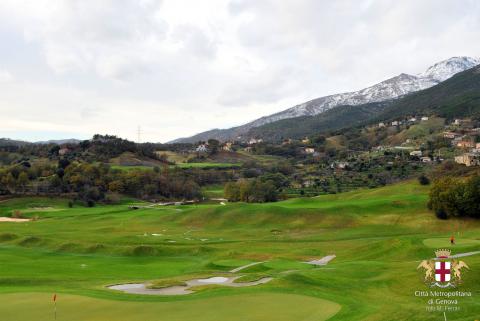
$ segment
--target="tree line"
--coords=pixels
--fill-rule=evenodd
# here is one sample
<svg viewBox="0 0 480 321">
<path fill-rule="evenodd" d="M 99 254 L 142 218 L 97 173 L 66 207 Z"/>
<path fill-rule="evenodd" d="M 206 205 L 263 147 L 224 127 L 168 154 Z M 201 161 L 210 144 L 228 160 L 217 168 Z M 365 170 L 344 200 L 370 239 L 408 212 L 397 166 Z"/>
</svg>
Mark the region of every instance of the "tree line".
<svg viewBox="0 0 480 321">
<path fill-rule="evenodd" d="M 56 166 L 51 164 L 31 166 L 28 162 L 0 169 L 0 194 L 23 195 L 47 195 L 70 194 L 76 199 L 82 201 L 91 206 L 97 202 L 110 201 L 121 194 L 143 199 L 196 199 L 201 198 L 201 190 L 197 183 L 187 172 L 172 170 L 167 168 L 161 169 L 157 167 L 151 170 L 136 170 L 126 171 L 112 168 L 106 164 L 98 163 L 89 163 L 76 161 L 70 162 L 62 158 Z"/>
</svg>

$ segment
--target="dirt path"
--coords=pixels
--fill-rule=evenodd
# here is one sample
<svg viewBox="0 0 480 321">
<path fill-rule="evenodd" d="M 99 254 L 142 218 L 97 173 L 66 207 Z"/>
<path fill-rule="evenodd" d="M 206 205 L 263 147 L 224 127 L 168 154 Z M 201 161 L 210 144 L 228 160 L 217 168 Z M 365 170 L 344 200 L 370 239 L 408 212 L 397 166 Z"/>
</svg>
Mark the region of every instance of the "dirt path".
<svg viewBox="0 0 480 321">
<path fill-rule="evenodd" d="M 263 261 L 261 262 L 255 262 L 236 268 L 229 271 L 231 273 L 235 273 L 252 266 L 264 263 L 267 261 Z"/>
<path fill-rule="evenodd" d="M 450 256 L 450 258 L 458 258 L 463 257 L 470 256 L 478 254 L 480 254 L 480 251 L 474 251 L 472 252 L 461 253 L 454 255 Z"/>
<path fill-rule="evenodd" d="M 304 263 L 320 266 L 324 266 L 328 264 L 329 262 L 335 258 L 336 258 L 336 255 L 328 255 L 318 260 L 314 260 L 306 262 Z"/>
</svg>

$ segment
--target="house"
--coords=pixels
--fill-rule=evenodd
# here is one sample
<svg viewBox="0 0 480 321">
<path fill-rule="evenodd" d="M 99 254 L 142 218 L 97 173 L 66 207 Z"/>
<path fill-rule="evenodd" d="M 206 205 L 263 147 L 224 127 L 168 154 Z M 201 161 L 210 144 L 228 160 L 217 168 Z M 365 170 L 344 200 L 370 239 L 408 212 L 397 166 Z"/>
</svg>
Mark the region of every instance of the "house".
<svg viewBox="0 0 480 321">
<path fill-rule="evenodd" d="M 208 152 L 208 144 L 201 144 L 198 146 L 197 147 L 195 151 L 199 153 L 204 153 Z"/>
<path fill-rule="evenodd" d="M 287 139 L 283 140 L 282 145 L 288 145 L 292 143 L 292 139 L 288 138 L 290 139 Z"/>
<path fill-rule="evenodd" d="M 455 125 L 461 125 L 461 121 L 462 123 L 461 119 L 455 119 L 453 123 Z"/>
<path fill-rule="evenodd" d="M 251 138 L 248 143 L 250 145 L 252 145 L 263 142 L 263 139 L 261 139 Z"/>
<path fill-rule="evenodd" d="M 452 146 L 456 146 L 458 142 L 462 141 L 463 137 L 464 136 L 458 136 L 454 138 L 451 142 Z"/>
<path fill-rule="evenodd" d="M 305 144 L 309 144 L 310 143 L 310 139 L 307 137 L 304 138 L 304 140 L 303 138 L 301 142 Z"/>
<path fill-rule="evenodd" d="M 417 120 L 417 118 L 413 117 L 409 119 L 409 122 L 416 122 Z"/>
<path fill-rule="evenodd" d="M 72 151 L 68 148 L 64 147 L 64 148 L 59 149 L 58 153 L 60 157 L 61 156 L 64 156 L 70 153 Z"/>
<path fill-rule="evenodd" d="M 421 121 L 428 121 L 429 119 L 430 118 L 426 116 L 422 116 L 424 117 L 421 117 Z"/>
<path fill-rule="evenodd" d="M 245 150 L 245 152 L 251 153 L 253 149 L 252 147 L 247 147 L 243 150 Z"/>
<path fill-rule="evenodd" d="M 421 162 L 426 163 L 432 162 L 432 158 L 430 157 L 422 157 L 420 158 Z"/>
<path fill-rule="evenodd" d="M 410 156 L 418 157 L 422 157 L 423 153 L 422 155 L 422 151 L 418 150 L 416 150 L 411 152 L 410 151 Z"/>
<path fill-rule="evenodd" d="M 233 143 L 231 142 L 225 142 L 223 146 L 222 145 L 222 150 L 225 151 L 229 152 L 232 151 L 232 147 Z"/>
<path fill-rule="evenodd" d="M 338 163 L 337 164 L 337 168 L 340 169 L 344 169 L 348 167 L 349 165 L 349 163 L 347 162 L 340 162 Z"/>
<path fill-rule="evenodd" d="M 467 140 L 461 140 L 456 143 L 456 146 L 460 148 L 473 148 L 475 147 L 475 143 L 473 141 Z"/>
<path fill-rule="evenodd" d="M 380 122 L 378 125 L 379 128 L 382 128 L 386 126 L 384 122 Z"/>
<path fill-rule="evenodd" d="M 304 152 L 307 154 L 311 154 L 315 153 L 315 149 L 310 147 L 306 147 L 308 148 L 304 148 Z"/>
<path fill-rule="evenodd" d="M 394 121 L 390 124 L 393 126 L 398 126 L 402 123 L 398 121 Z"/>
<path fill-rule="evenodd" d="M 466 165 L 467 167 L 474 166 L 479 166 L 480 164 L 480 154 L 478 153 L 464 153 L 463 155 L 457 156 L 455 157 L 455 161 L 456 163 Z"/>
<path fill-rule="evenodd" d="M 459 137 L 463 136 L 462 135 L 458 133 L 454 132 L 444 132 L 443 135 L 444 138 L 453 139 Z"/>
<path fill-rule="evenodd" d="M 475 148 L 478 149 L 480 149 L 480 143 L 476 143 L 476 144 Z"/>
</svg>

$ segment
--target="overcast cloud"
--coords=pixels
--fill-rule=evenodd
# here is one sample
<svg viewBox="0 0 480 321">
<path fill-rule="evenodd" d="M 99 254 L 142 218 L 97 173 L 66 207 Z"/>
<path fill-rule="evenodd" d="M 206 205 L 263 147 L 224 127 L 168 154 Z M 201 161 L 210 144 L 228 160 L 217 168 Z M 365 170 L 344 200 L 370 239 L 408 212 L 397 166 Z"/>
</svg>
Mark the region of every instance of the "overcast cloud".
<svg viewBox="0 0 480 321">
<path fill-rule="evenodd" d="M 417 74 L 436 62 L 454 56 L 480 56 L 480 1 L 407 0 L 403 1 L 375 0 L 328 1 L 310 0 L 207 0 L 162 0 L 35 1 L 1 0 L 0 5 L 0 105 L 1 119 L 0 136 L 34 141 L 55 138 L 88 138 L 97 133 L 108 133 L 135 140 L 137 127 L 141 125 L 143 141 L 163 142 L 213 128 L 224 128 L 242 124 L 262 116 L 277 112 L 310 99 L 330 94 L 360 89 L 403 72 Z"/>
</svg>

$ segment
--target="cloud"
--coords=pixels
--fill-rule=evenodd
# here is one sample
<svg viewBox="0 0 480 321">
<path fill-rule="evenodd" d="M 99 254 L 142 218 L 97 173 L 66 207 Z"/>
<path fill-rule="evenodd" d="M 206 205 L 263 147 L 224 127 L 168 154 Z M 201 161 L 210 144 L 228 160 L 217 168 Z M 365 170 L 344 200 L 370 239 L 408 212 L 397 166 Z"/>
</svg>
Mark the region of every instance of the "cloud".
<svg viewBox="0 0 480 321">
<path fill-rule="evenodd" d="M 473 0 L 455 1 L 443 0 L 405 1 L 383 0 L 346 0 L 342 1 L 310 0 L 213 0 L 205 1 L 183 0 L 104 0 L 100 1 L 4 0 L 0 2 L 0 82 L 0 112 L 12 131 L 27 133 L 29 129 L 65 132 L 69 128 L 85 136 L 105 131 L 132 139 L 136 138 L 135 129 L 140 124 L 149 140 L 164 141 L 217 127 L 221 128 L 240 124 L 314 98 L 335 93 L 360 89 L 400 73 L 419 73 L 435 62 L 457 55 L 480 56 L 480 2 Z"/>
<path fill-rule="evenodd" d="M 9 82 L 13 80 L 13 77 L 10 72 L 9 72 L 5 70 L 0 70 L 0 83 L 4 83 Z"/>
</svg>

